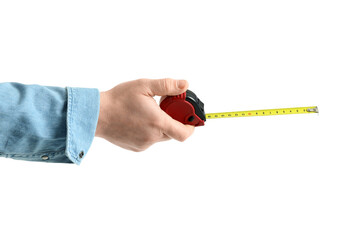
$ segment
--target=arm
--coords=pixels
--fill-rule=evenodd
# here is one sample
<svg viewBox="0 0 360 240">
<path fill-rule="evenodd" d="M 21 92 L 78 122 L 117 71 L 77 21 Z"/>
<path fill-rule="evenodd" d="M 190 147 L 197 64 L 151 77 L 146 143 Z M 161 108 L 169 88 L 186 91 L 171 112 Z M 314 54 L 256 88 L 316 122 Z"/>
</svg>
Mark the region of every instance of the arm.
<svg viewBox="0 0 360 240">
<path fill-rule="evenodd" d="M 0 83 L 0 157 L 7 157 L 24 160 L 52 162 L 75 163 L 79 165 L 91 146 L 94 136 L 101 137 L 121 147 L 135 151 L 142 151 L 156 142 L 167 140 L 173 138 L 182 142 L 194 132 L 194 126 L 186 126 L 174 120 L 161 110 L 152 96 L 158 95 L 162 96 L 179 94 L 186 91 L 188 85 L 187 81 L 177 81 L 170 79 L 151 80 L 146 78 L 120 84 L 109 91 L 99 93 L 98 89 L 78 88 L 64 88 L 33 85 L 27 85 L 16 83 Z"/>
</svg>

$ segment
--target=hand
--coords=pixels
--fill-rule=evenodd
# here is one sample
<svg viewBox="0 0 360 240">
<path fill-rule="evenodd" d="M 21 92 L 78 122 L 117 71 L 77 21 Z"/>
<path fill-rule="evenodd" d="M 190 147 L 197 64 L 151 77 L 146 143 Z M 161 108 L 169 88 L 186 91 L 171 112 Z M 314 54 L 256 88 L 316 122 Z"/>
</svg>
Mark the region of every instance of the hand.
<svg viewBox="0 0 360 240">
<path fill-rule="evenodd" d="M 194 132 L 194 126 L 185 125 L 173 119 L 160 108 L 153 97 L 156 96 L 177 95 L 185 92 L 188 87 L 188 82 L 185 80 L 175 80 L 167 78 L 165 79 L 140 79 L 122 83 L 107 91 L 100 93 L 100 111 L 95 136 L 103 138 L 120 147 L 138 152 L 146 149 L 156 142 L 168 140 L 172 138 L 181 141 L 185 140 Z"/>
</svg>

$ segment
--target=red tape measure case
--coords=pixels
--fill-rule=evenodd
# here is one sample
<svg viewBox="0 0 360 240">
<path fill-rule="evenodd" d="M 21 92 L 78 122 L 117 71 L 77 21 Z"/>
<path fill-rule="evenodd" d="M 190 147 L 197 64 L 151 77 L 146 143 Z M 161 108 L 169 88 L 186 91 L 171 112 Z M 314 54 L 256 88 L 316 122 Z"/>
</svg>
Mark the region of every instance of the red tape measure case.
<svg viewBox="0 0 360 240">
<path fill-rule="evenodd" d="M 160 102 L 160 108 L 164 111 L 174 119 L 184 124 L 198 126 L 204 126 L 206 120 L 204 108 L 204 104 L 200 100 L 194 93 L 189 90 L 179 95 L 175 96 L 169 96 L 164 99 Z"/>
</svg>

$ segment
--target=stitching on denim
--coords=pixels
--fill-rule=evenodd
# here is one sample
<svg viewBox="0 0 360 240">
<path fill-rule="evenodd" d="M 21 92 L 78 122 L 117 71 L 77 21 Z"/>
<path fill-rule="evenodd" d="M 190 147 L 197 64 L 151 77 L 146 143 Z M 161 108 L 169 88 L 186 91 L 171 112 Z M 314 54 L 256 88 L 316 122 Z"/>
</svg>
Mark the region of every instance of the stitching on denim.
<svg viewBox="0 0 360 240">
<path fill-rule="evenodd" d="M 71 98 L 72 103 L 71 106 L 70 123 L 71 127 L 69 130 L 70 137 L 69 142 L 70 140 L 70 144 L 69 146 L 74 146 L 76 147 L 74 140 L 73 132 L 72 127 L 74 126 L 73 123 L 75 117 L 76 119 L 75 113 L 76 115 L 76 111 L 72 110 L 77 107 L 76 104 L 76 94 L 77 89 L 75 88 L 71 88 Z M 80 162 L 77 158 L 77 156 L 73 150 L 75 150 L 71 147 L 69 148 L 69 152 L 72 158 L 78 163 L 80 163 Z"/>
<path fill-rule="evenodd" d="M 68 88 L 69 93 L 68 96 L 68 112 L 69 110 L 67 129 L 68 127 L 68 136 L 67 141 L 68 147 L 68 151 L 71 157 L 76 161 L 77 161 L 76 156 L 75 158 L 72 149 L 71 145 L 72 147 L 73 136 L 72 129 L 73 123 L 72 125 L 73 119 L 73 111 L 74 99 L 73 88 Z"/>
</svg>

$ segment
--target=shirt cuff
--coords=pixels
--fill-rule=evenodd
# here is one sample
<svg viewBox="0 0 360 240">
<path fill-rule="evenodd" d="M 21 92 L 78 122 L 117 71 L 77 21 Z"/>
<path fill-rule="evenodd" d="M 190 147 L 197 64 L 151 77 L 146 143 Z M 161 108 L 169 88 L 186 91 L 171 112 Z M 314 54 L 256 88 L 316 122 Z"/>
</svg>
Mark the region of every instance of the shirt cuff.
<svg viewBox="0 0 360 240">
<path fill-rule="evenodd" d="M 67 118 L 66 122 L 67 128 L 66 147 L 65 152 L 66 156 L 75 164 L 79 165 L 84 158 L 88 151 L 94 138 L 99 114 L 100 104 L 100 94 L 98 89 L 92 88 L 82 88 L 66 87 L 67 93 Z"/>
</svg>

